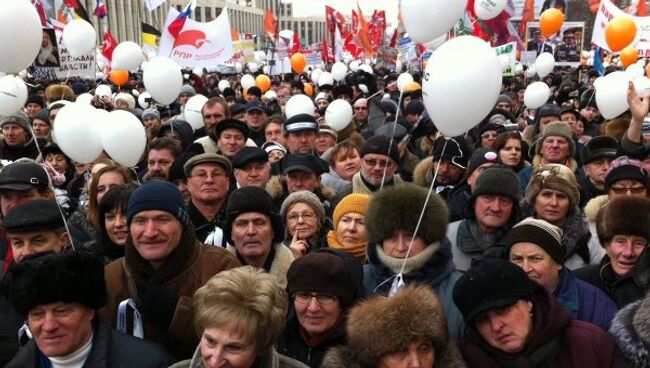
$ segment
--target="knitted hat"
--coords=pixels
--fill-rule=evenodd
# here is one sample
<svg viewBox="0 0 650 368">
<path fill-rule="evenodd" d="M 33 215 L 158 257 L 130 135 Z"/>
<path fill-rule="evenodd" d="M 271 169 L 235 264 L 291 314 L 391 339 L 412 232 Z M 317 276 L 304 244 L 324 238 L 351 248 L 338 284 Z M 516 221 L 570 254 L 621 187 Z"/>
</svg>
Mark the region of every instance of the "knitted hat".
<svg viewBox="0 0 650 368">
<path fill-rule="evenodd" d="M 430 287 L 423 285 L 411 285 L 390 297 L 376 296 L 361 302 L 349 311 L 346 324 L 348 346 L 366 366 L 376 367 L 381 357 L 387 354 L 402 351 L 415 339 L 423 339 L 429 341 L 433 344 L 435 353 L 435 366 L 444 366 L 443 355 L 448 342 L 448 335 L 444 310 L 439 299 Z"/>
<path fill-rule="evenodd" d="M 385 188 L 374 194 L 371 198 L 366 211 L 365 221 L 367 233 L 369 238 L 369 243 L 380 243 L 391 236 L 395 231 L 404 230 L 419 236 L 428 244 L 438 242 L 444 239 L 448 223 L 448 209 L 443 199 L 437 194 L 432 193 L 426 205 L 423 218 L 416 234 L 414 231 L 428 195 L 428 189 L 412 185 L 396 185 Z"/>
<path fill-rule="evenodd" d="M 2 225 L 7 233 L 21 233 L 40 230 L 56 229 L 63 228 L 65 225 L 57 204 L 52 200 L 37 199 L 28 201 L 17 206 L 6 215 L 3 220 Z"/>
<path fill-rule="evenodd" d="M 642 162 L 638 160 L 630 158 L 626 156 L 621 156 L 612 161 L 605 177 L 605 190 L 608 191 L 615 182 L 626 179 L 638 181 L 647 187 L 648 185 L 648 172 L 646 171 Z"/>
<path fill-rule="evenodd" d="M 603 158 L 608 158 L 613 159 L 617 156 L 618 144 L 617 139 L 607 136 L 596 136 L 589 140 L 580 151 L 580 157 L 582 165 L 584 165 L 596 160 Z"/>
<path fill-rule="evenodd" d="M 424 105 L 421 101 L 417 100 L 411 100 L 406 106 L 404 110 L 404 115 L 415 114 L 420 115 L 425 109 Z"/>
<path fill-rule="evenodd" d="M 231 237 L 232 227 L 233 223 L 240 214 L 251 212 L 260 213 L 268 216 L 271 222 L 273 230 L 273 243 L 278 242 L 282 240 L 284 235 L 284 230 L 281 217 L 276 213 L 272 198 L 265 189 L 258 187 L 243 187 L 237 189 L 230 194 L 226 210 L 226 219 L 223 227 L 224 237 L 228 243 L 234 245 Z"/>
<path fill-rule="evenodd" d="M 184 94 L 188 94 L 192 96 L 196 95 L 196 90 L 191 85 L 185 84 L 181 87 L 179 94 L 179 95 Z"/>
<path fill-rule="evenodd" d="M 41 108 L 45 108 L 45 102 L 43 98 L 39 95 L 33 94 L 34 95 L 29 95 L 25 103 L 25 107 L 26 106 L 31 103 L 33 103 L 38 104 Z"/>
<path fill-rule="evenodd" d="M 49 125 L 51 128 L 51 122 L 49 118 L 49 110 L 47 109 L 43 109 L 32 118 L 32 122 L 37 119 L 42 121 Z"/>
<path fill-rule="evenodd" d="M 462 169 L 466 169 L 468 161 L 470 155 L 470 151 L 464 138 L 460 136 L 449 138 L 443 136 L 436 139 L 432 151 L 433 161 L 437 161 L 442 159 L 446 159 L 456 166 Z"/>
<path fill-rule="evenodd" d="M 570 127 L 564 122 L 559 121 L 555 121 L 547 124 L 536 143 L 535 150 L 535 154 L 541 154 L 541 150 L 543 142 L 546 138 L 554 136 L 558 136 L 566 139 L 570 146 L 569 157 L 573 157 L 575 153 L 576 148 L 575 143 L 572 137 L 572 132 Z"/>
<path fill-rule="evenodd" d="M 155 109 L 145 109 L 142 113 L 142 119 L 152 119 L 150 118 L 160 119 L 160 113 Z"/>
<path fill-rule="evenodd" d="M 186 227 L 189 223 L 189 215 L 182 195 L 176 186 L 167 181 L 153 180 L 145 183 L 133 192 L 129 200 L 126 216 L 129 227 L 134 217 L 139 212 L 150 210 L 158 210 L 167 212 L 175 217 Z"/>
<path fill-rule="evenodd" d="M 400 157 L 398 149 L 398 142 L 394 141 L 391 146 L 390 142 L 390 138 L 382 135 L 376 135 L 367 140 L 362 147 L 360 152 L 360 156 L 363 157 L 367 154 L 378 154 L 385 155 L 392 159 L 396 163 L 400 163 Z"/>
<path fill-rule="evenodd" d="M 490 310 L 503 308 L 512 306 L 522 299 L 529 301 L 533 294 L 533 284 L 521 267 L 502 259 L 489 259 L 485 258 L 471 267 L 468 271 L 461 276 L 455 284 L 452 296 L 455 304 L 462 314 L 466 324 L 472 325 L 475 318 L 482 313 Z"/>
<path fill-rule="evenodd" d="M 512 169 L 499 165 L 486 168 L 477 178 L 472 194 L 469 201 L 473 203 L 473 199 L 480 195 L 496 195 L 506 197 L 511 199 L 516 203 L 520 201 L 519 190 L 519 178 Z"/>
<path fill-rule="evenodd" d="M 321 124 L 319 127 L 318 132 L 319 134 L 324 133 L 324 134 L 328 134 L 334 137 L 335 140 L 339 139 L 338 138 L 338 134 L 336 130 L 334 128 L 329 125 L 325 124 Z"/>
<path fill-rule="evenodd" d="M 530 207 L 534 205 L 536 197 L 542 189 L 551 189 L 563 192 L 568 196 L 570 202 L 569 209 L 574 209 L 580 200 L 580 193 L 575 175 L 568 167 L 560 164 L 545 164 L 539 166 L 533 170 L 530 180 L 526 189 L 526 200 Z"/>
<path fill-rule="evenodd" d="M 333 221 L 335 229 L 337 228 L 340 220 L 345 214 L 350 213 L 356 213 L 365 216 L 368 205 L 370 200 L 370 196 L 366 194 L 357 193 L 353 193 L 346 196 L 338 203 L 334 210 L 333 215 Z"/>
<path fill-rule="evenodd" d="M 507 103 L 511 105 L 513 104 L 513 100 L 506 94 L 500 94 L 498 98 L 496 104 L 503 103 Z"/>
<path fill-rule="evenodd" d="M 610 241 L 616 235 L 635 235 L 643 237 L 650 242 L 650 199 L 644 197 L 628 196 L 624 196 L 610 201 L 600 209 L 596 218 L 596 228 L 599 241 L 603 246 Z"/>
<path fill-rule="evenodd" d="M 0 121 L 0 127 L 2 127 L 6 124 L 15 124 L 21 127 L 27 134 L 31 136 L 31 126 L 29 117 L 23 111 L 19 111 L 14 114 L 2 117 Z"/>
<path fill-rule="evenodd" d="M 488 148 L 479 148 L 473 152 L 468 165 L 466 173 L 468 177 L 480 166 L 487 163 L 497 163 L 498 155 L 496 151 L 492 149 Z"/>
<path fill-rule="evenodd" d="M 536 219 L 529 217 L 516 224 L 511 230 L 508 235 L 507 245 L 505 254 L 508 255 L 513 245 L 522 242 L 526 242 L 533 243 L 546 251 L 556 263 L 563 264 L 565 260 L 566 254 L 562 241 L 563 231 L 558 227 L 540 219 Z"/>
<path fill-rule="evenodd" d="M 280 214 L 282 218 L 286 224 L 287 215 L 289 211 L 292 206 L 298 203 L 303 203 L 307 205 L 317 214 L 319 223 L 322 224 L 326 221 L 326 215 L 324 207 L 317 195 L 311 192 L 305 190 L 301 190 L 288 195 L 281 205 Z"/>
<path fill-rule="evenodd" d="M 48 253 L 40 254 L 27 258 L 21 262 L 13 265 L 3 279 L 1 290 L 3 295 L 10 300 L 16 310 L 22 315 L 26 315 L 37 306 L 59 302 L 68 303 L 78 303 L 91 309 L 98 309 L 105 305 L 107 297 L 104 275 L 104 264 L 93 254 L 84 250 L 72 250 L 58 253 Z"/>
</svg>

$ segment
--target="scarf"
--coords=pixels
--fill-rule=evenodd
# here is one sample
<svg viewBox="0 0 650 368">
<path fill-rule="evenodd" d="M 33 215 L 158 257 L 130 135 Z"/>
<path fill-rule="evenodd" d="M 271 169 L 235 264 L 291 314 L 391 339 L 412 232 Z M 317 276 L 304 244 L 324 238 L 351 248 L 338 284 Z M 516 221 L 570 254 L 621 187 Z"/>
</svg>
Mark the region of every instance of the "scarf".
<svg viewBox="0 0 650 368">
<path fill-rule="evenodd" d="M 553 367 L 560 349 L 560 338 L 556 337 L 533 351 L 529 352 L 525 355 L 514 358 L 508 358 L 497 355 L 495 357 L 501 366 L 505 368 L 538 368 Z"/>
<path fill-rule="evenodd" d="M 415 270 L 422 268 L 437 251 L 440 247 L 440 242 L 436 242 L 429 245 L 416 255 L 410 255 L 406 260 L 402 274 L 408 274 Z M 376 245 L 376 249 L 377 255 L 380 261 L 393 272 L 396 274 L 400 272 L 405 259 L 392 257 L 385 253 L 380 245 Z"/>
<path fill-rule="evenodd" d="M 336 332 L 339 326 L 343 321 L 345 315 L 341 312 L 337 320 L 331 328 L 326 331 L 319 337 L 314 337 L 310 336 L 308 332 L 304 328 L 302 325 L 299 325 L 299 333 L 302 340 L 311 348 L 317 347 L 329 338 L 332 334 Z"/>
<path fill-rule="evenodd" d="M 330 230 L 327 235 L 327 241 L 329 248 L 340 249 L 354 256 L 360 263 L 365 263 L 366 255 L 366 250 L 367 242 L 361 242 L 352 244 L 347 246 L 342 244 L 338 239 L 334 230 Z"/>
</svg>

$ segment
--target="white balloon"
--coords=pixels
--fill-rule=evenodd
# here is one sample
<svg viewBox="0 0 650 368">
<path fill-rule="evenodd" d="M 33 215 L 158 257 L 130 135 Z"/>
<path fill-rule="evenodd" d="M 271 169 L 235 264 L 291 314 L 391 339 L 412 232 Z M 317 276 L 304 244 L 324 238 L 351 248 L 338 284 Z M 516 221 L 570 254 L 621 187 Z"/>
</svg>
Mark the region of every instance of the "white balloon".
<svg viewBox="0 0 650 368">
<path fill-rule="evenodd" d="M 349 125 L 352 120 L 353 116 L 353 111 L 350 103 L 345 100 L 341 99 L 336 99 L 327 106 L 325 114 L 325 122 L 337 131 L 341 131 Z"/>
<path fill-rule="evenodd" d="M 80 103 L 72 103 L 64 106 L 58 113 L 53 129 L 54 133 L 58 145 L 65 154 L 76 162 L 85 164 L 93 161 L 102 153 L 102 145 L 100 133 L 106 124 L 101 124 L 96 118 L 98 115 L 93 107 L 89 105 Z M 132 144 L 129 141 L 123 140 L 127 145 Z"/>
<path fill-rule="evenodd" d="M 322 72 L 321 72 L 319 77 L 318 80 L 318 86 L 320 87 L 324 85 L 333 85 L 334 83 L 334 79 L 332 74 L 328 72 L 324 71 Z"/>
<path fill-rule="evenodd" d="M 352 72 L 356 72 L 358 69 L 360 65 L 359 61 L 358 60 L 354 60 L 349 63 L 349 68 Z"/>
<path fill-rule="evenodd" d="M 321 73 L 322 75 L 322 70 L 318 68 L 313 70 L 312 69 L 311 76 L 310 74 L 311 79 L 314 84 L 318 84 L 318 80 L 319 80 Z"/>
<path fill-rule="evenodd" d="M 396 69 L 394 69 L 398 72 L 400 72 L 402 70 L 403 66 L 401 60 L 398 58 L 396 62 Z"/>
<path fill-rule="evenodd" d="M 277 94 L 276 92 L 272 90 L 269 90 L 264 93 L 264 97 L 266 97 L 268 99 L 273 99 L 277 98 Z"/>
<path fill-rule="evenodd" d="M 525 77 L 527 78 L 531 78 L 535 76 L 536 72 L 534 65 L 529 65 L 525 72 Z"/>
<path fill-rule="evenodd" d="M 506 0 L 476 0 L 474 5 L 474 9 L 476 14 L 479 19 L 483 20 L 487 20 L 492 19 L 499 15 L 505 8 L 506 4 Z"/>
<path fill-rule="evenodd" d="M 531 109 L 535 109 L 545 104 L 548 100 L 550 96 L 551 91 L 547 84 L 538 81 L 530 84 L 526 89 L 524 95 L 524 102 L 525 106 Z"/>
<path fill-rule="evenodd" d="M 407 72 L 406 72 L 399 75 L 396 81 L 397 87 L 400 92 L 401 92 L 406 85 L 412 82 L 413 82 L 413 78 L 411 74 Z"/>
<path fill-rule="evenodd" d="M 236 73 L 241 73 L 243 69 L 242 65 L 240 64 L 242 63 L 237 62 L 236 61 L 235 66 Z"/>
<path fill-rule="evenodd" d="M 515 74 L 518 75 L 523 73 L 524 69 L 522 64 L 518 62 L 516 62 L 515 65 Z"/>
<path fill-rule="evenodd" d="M 425 43 L 434 39 L 449 31 L 456 22 L 463 17 L 465 11 L 467 0 L 409 0 L 401 2 L 401 8 L 403 23 L 411 39 L 416 43 Z"/>
<path fill-rule="evenodd" d="M 187 102 L 184 109 L 184 113 L 185 119 L 192 127 L 194 131 L 195 131 L 205 126 L 204 125 L 203 116 L 201 111 L 205 103 L 208 99 L 206 96 L 199 94 L 191 97 Z"/>
<path fill-rule="evenodd" d="M 341 81 L 344 79 L 347 72 L 347 67 L 344 63 L 340 62 L 337 62 L 332 66 L 331 71 L 332 77 L 337 81 Z"/>
<path fill-rule="evenodd" d="M 447 38 L 447 34 L 446 33 L 424 44 L 425 47 L 429 50 L 434 50 L 436 49 L 446 42 Z"/>
<path fill-rule="evenodd" d="M 502 71 L 506 71 L 510 66 L 511 65 L 511 61 L 510 54 L 499 54 L 498 57 L 501 67 Z"/>
<path fill-rule="evenodd" d="M 66 24 L 63 30 L 63 41 L 65 46 L 72 57 L 79 57 L 94 51 L 96 44 L 96 32 L 92 25 L 87 21 L 80 19 L 75 19 Z"/>
<path fill-rule="evenodd" d="M 192 71 L 192 73 L 199 77 L 203 76 L 203 68 L 201 67 L 195 67 Z"/>
<path fill-rule="evenodd" d="M 594 89 L 595 88 L 598 88 L 598 86 L 602 80 L 605 78 L 602 76 L 597 77 L 594 81 L 593 84 Z"/>
<path fill-rule="evenodd" d="M 638 97 L 643 98 L 649 94 L 650 94 L 650 79 L 645 76 L 640 76 L 642 77 L 638 77 L 634 78 L 633 83 Z"/>
<path fill-rule="evenodd" d="M 251 73 L 254 73 L 258 71 L 259 67 L 257 63 L 253 62 L 252 62 L 248 64 L 248 68 Z"/>
<path fill-rule="evenodd" d="M 581 53 L 582 58 L 585 59 L 589 59 L 591 56 L 589 51 L 587 50 L 583 50 Z"/>
<path fill-rule="evenodd" d="M 137 70 L 144 60 L 144 55 L 141 47 L 136 42 L 126 41 L 118 44 L 114 50 L 112 55 L 111 68 L 114 70 Z"/>
<path fill-rule="evenodd" d="M 246 90 L 251 87 L 255 86 L 255 80 L 253 76 L 249 74 L 246 74 L 242 76 L 240 83 L 244 90 Z"/>
<path fill-rule="evenodd" d="M 629 107 L 627 101 L 627 91 L 629 82 L 631 78 L 630 74 L 620 71 L 616 71 L 605 76 L 598 84 L 595 97 L 598 108 L 602 116 L 608 119 L 614 118 L 626 111 Z"/>
<path fill-rule="evenodd" d="M 75 103 L 85 104 L 89 104 L 90 105 L 93 99 L 93 95 L 92 95 L 89 93 L 84 93 L 80 95 L 75 99 Z"/>
<path fill-rule="evenodd" d="M 218 87 L 221 92 L 223 92 L 226 88 L 230 88 L 230 84 L 228 80 L 223 79 L 218 82 Z"/>
<path fill-rule="evenodd" d="M 639 77 L 645 75 L 645 72 L 644 67 L 636 63 L 631 65 L 626 68 L 626 73 L 628 73 L 629 74 L 631 78 Z"/>
<path fill-rule="evenodd" d="M 40 18 L 35 8 L 29 0 L 10 0 L 8 1 L 0 1 L 0 71 L 7 73 L 17 73 L 29 67 L 38 55 L 40 50 L 43 34 L 41 22 Z"/>
<path fill-rule="evenodd" d="M 27 99 L 27 88 L 24 82 L 21 78 L 11 75 L 7 75 L 0 77 L 0 116 L 5 115 L 12 115 L 18 112 L 24 105 Z"/>
<path fill-rule="evenodd" d="M 145 128 L 137 117 L 128 111 L 120 110 L 112 110 L 109 115 L 110 124 L 103 126 L 101 130 L 101 141 L 103 148 L 110 157 L 118 163 L 126 167 L 133 167 L 139 162 L 145 150 L 147 138 Z"/>
<path fill-rule="evenodd" d="M 501 90 L 502 78 L 501 68 L 497 55 L 487 42 L 473 36 L 459 36 L 448 41 L 432 53 L 424 73 L 422 89 L 424 104 L 431 119 L 439 130 L 446 136 L 451 137 L 466 132 L 480 122 L 494 107 Z M 471 85 L 481 88 L 466 88 Z M 466 101 L 473 101 L 469 105 Z"/>
<path fill-rule="evenodd" d="M 112 95 L 112 91 L 110 86 L 106 85 L 98 85 L 95 89 L 95 96 L 100 97 L 109 97 Z"/>
<path fill-rule="evenodd" d="M 270 66 L 268 65 L 264 65 L 263 68 L 263 73 L 269 75 L 270 73 Z"/>
<path fill-rule="evenodd" d="M 183 80 L 181 69 L 174 61 L 167 57 L 159 56 L 150 60 L 147 68 L 143 73 L 143 82 L 146 89 L 156 101 L 166 105 L 170 104 L 177 99 L 182 86 Z"/>
<path fill-rule="evenodd" d="M 367 64 L 364 64 L 359 66 L 359 69 L 364 71 L 370 74 L 374 74 L 374 72 L 371 66 Z"/>
<path fill-rule="evenodd" d="M 287 119 L 299 114 L 308 114 L 313 116 L 315 111 L 315 106 L 313 101 L 307 96 L 303 94 L 299 94 L 291 97 L 287 102 L 285 108 L 285 112 Z"/>
<path fill-rule="evenodd" d="M 544 78 L 544 77 L 552 72 L 555 65 L 555 60 L 552 54 L 547 52 L 545 52 L 540 54 L 537 58 L 535 62 L 535 69 L 540 78 Z"/>
</svg>

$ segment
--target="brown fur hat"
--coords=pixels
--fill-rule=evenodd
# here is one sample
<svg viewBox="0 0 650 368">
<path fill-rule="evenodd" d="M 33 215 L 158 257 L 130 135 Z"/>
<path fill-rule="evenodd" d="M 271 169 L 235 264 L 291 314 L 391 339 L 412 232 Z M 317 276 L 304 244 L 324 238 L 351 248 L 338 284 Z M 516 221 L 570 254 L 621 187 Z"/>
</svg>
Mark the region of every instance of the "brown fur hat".
<svg viewBox="0 0 650 368">
<path fill-rule="evenodd" d="M 357 355 L 362 362 L 373 365 L 385 354 L 403 350 L 413 339 L 420 338 L 429 339 L 433 343 L 436 358 L 440 357 L 448 342 L 448 335 L 445 317 L 439 299 L 428 286 L 409 286 L 391 297 L 378 296 L 362 302 L 350 310 L 347 322 L 348 345 Z"/>
<path fill-rule="evenodd" d="M 650 199 L 643 197 L 623 197 L 612 200 L 599 210 L 596 220 L 596 224 L 598 239 L 603 246 L 608 242 L 616 235 L 634 235 L 643 237 L 650 242 Z"/>
<path fill-rule="evenodd" d="M 75 101 L 75 96 L 74 92 L 71 87 L 63 84 L 55 84 L 47 87 L 44 92 L 49 103 L 60 100 L 65 100 L 73 102 Z"/>
</svg>

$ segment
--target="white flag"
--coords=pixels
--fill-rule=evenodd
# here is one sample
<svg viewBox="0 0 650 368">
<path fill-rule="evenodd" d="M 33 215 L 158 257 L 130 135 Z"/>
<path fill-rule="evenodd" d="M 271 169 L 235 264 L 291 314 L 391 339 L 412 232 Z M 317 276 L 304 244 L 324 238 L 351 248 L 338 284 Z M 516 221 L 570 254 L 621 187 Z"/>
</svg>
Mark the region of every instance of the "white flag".
<svg viewBox="0 0 650 368">
<path fill-rule="evenodd" d="M 144 0 L 146 8 L 150 11 L 152 11 L 156 9 L 166 1 L 164 0 Z"/>
</svg>

